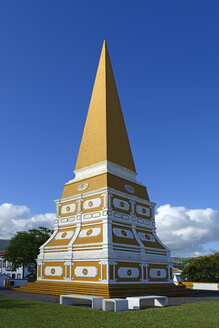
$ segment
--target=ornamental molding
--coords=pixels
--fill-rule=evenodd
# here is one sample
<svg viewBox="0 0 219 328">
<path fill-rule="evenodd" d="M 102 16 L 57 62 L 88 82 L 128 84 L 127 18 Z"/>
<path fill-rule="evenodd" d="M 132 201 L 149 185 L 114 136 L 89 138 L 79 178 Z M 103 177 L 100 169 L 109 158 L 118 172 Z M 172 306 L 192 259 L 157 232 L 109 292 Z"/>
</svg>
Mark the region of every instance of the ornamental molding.
<svg viewBox="0 0 219 328">
<path fill-rule="evenodd" d="M 134 235 L 133 235 L 132 231 L 124 229 L 113 227 L 113 234 L 118 237 L 129 239 L 134 239 Z"/>
<path fill-rule="evenodd" d="M 151 278 L 156 278 L 161 279 L 166 278 L 167 274 L 166 270 L 164 269 L 158 269 L 152 268 L 151 270 L 150 268 L 149 274 Z"/>
<path fill-rule="evenodd" d="M 118 274 L 119 278 L 138 278 L 139 276 L 139 270 L 138 268 L 130 267 L 120 267 L 118 270 Z"/>
<path fill-rule="evenodd" d="M 97 269 L 94 265 L 93 267 L 91 266 L 77 266 L 74 271 L 76 277 L 96 277 L 97 275 L 98 270 Z"/>
<path fill-rule="evenodd" d="M 72 204 L 70 204 L 62 206 L 61 211 L 62 214 L 66 214 L 75 212 L 76 210 L 76 204 L 74 203 Z"/>
<path fill-rule="evenodd" d="M 128 201 L 124 200 L 114 197 L 113 198 L 112 202 L 114 207 L 114 208 L 121 209 L 127 211 L 131 210 L 130 209 L 130 205 Z"/>
<path fill-rule="evenodd" d="M 75 174 L 75 178 L 67 182 L 67 184 L 68 184 L 89 178 L 98 175 L 105 173 L 110 173 L 112 174 L 133 182 L 137 184 L 142 185 L 141 183 L 136 180 L 136 177 L 137 173 L 119 165 L 109 161 L 104 161 L 99 163 L 82 168 L 74 171 Z"/>
<path fill-rule="evenodd" d="M 45 275 L 48 276 L 61 276 L 63 273 L 63 269 L 62 267 L 52 266 L 47 266 L 45 269 Z"/>
<path fill-rule="evenodd" d="M 101 198 L 96 198 L 92 199 L 86 200 L 83 202 L 83 208 L 86 210 L 97 208 L 99 208 L 101 206 L 102 202 Z"/>
<path fill-rule="evenodd" d="M 57 240 L 61 240 L 73 238 L 71 237 L 74 235 L 74 231 L 62 231 L 58 233 L 55 238 Z"/>
<path fill-rule="evenodd" d="M 79 235 L 80 238 L 85 238 L 98 236 L 101 232 L 101 228 L 97 227 L 98 228 L 90 228 L 81 230 L 80 234 Z"/>
</svg>

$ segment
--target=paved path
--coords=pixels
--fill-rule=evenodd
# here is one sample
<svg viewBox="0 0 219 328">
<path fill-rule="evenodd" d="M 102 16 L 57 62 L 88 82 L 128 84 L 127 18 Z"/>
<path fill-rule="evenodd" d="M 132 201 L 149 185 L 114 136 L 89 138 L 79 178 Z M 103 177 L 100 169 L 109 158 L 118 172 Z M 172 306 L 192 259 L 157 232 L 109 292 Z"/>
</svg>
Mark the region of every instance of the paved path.
<svg viewBox="0 0 219 328">
<path fill-rule="evenodd" d="M 59 303 L 59 296 L 53 295 L 41 294 L 31 293 L 27 293 L 15 291 L 8 289 L 4 289 L 0 288 L 0 298 L 17 298 L 26 300 L 37 301 L 55 303 Z M 192 303 L 203 301 L 219 301 L 219 292 L 207 291 L 200 291 L 199 293 L 193 296 L 168 297 L 169 305 L 173 306 L 174 305 L 178 305 Z"/>
<path fill-rule="evenodd" d="M 59 303 L 59 296 L 55 295 L 40 294 L 34 293 L 28 293 L 20 292 L 8 289 L 2 289 L 1 287 L 0 292 L 0 298 L 17 298 L 27 300 L 35 301 L 48 302 L 55 303 Z"/>
</svg>

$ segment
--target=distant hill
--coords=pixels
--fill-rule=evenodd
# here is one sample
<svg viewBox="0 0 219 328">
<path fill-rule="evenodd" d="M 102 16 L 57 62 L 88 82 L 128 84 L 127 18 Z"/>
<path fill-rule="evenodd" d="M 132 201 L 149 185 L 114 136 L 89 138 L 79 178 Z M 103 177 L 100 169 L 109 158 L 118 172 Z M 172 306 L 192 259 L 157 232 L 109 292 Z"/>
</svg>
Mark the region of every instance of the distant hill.
<svg viewBox="0 0 219 328">
<path fill-rule="evenodd" d="M 185 266 L 186 266 L 190 258 L 188 257 L 185 258 L 181 257 L 175 257 L 171 258 L 173 259 L 173 267 L 174 267 L 178 269 L 183 270 Z"/>
<path fill-rule="evenodd" d="M 8 240 L 0 239 L 0 251 L 8 250 L 7 249 L 10 243 L 10 240 Z"/>
</svg>

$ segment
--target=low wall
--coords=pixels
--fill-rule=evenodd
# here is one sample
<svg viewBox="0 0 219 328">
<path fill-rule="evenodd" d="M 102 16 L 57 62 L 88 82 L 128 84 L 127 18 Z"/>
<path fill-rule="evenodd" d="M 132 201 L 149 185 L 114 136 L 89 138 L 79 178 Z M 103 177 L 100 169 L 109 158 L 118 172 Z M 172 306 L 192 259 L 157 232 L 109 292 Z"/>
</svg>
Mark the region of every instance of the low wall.
<svg viewBox="0 0 219 328">
<path fill-rule="evenodd" d="M 10 279 L 9 282 L 9 286 L 12 287 L 18 286 L 25 285 L 27 284 L 27 280 L 25 279 Z"/>
<path fill-rule="evenodd" d="M 217 283 L 211 283 L 195 282 L 186 282 L 182 281 L 178 283 L 178 285 L 182 285 L 186 287 L 187 288 L 197 290 L 206 290 L 219 291 L 219 284 Z"/>
</svg>

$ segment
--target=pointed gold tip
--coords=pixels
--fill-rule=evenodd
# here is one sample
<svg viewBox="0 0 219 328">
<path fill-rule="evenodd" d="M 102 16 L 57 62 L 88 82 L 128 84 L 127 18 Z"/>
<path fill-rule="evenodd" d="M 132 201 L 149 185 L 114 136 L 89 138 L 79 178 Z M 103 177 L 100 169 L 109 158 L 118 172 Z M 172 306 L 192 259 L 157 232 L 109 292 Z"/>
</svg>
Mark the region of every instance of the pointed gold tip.
<svg viewBox="0 0 219 328">
<path fill-rule="evenodd" d="M 127 133 L 115 81 L 105 38 L 103 44 L 95 81 L 92 94 L 86 122 L 80 148 L 75 169 L 76 170 L 92 165 L 108 160 L 114 163 L 127 168 L 135 172 L 135 167 L 132 155 Z"/>
<path fill-rule="evenodd" d="M 103 47 L 106 47 L 107 46 L 105 37 L 103 43 Z"/>
</svg>

